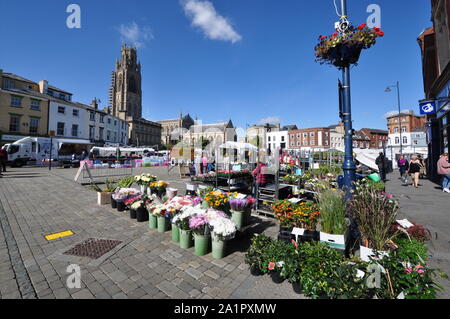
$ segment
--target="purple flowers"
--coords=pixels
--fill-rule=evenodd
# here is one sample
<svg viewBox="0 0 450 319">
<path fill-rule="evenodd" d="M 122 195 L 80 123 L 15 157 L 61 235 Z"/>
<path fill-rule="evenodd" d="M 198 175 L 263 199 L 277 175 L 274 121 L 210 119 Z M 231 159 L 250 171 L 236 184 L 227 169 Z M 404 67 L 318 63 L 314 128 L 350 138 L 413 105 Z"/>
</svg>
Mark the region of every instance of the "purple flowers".
<svg viewBox="0 0 450 319">
<path fill-rule="evenodd" d="M 232 210 L 235 211 L 239 212 L 243 211 L 247 208 L 248 204 L 248 201 L 245 199 L 234 199 L 230 201 L 230 205 Z"/>
</svg>

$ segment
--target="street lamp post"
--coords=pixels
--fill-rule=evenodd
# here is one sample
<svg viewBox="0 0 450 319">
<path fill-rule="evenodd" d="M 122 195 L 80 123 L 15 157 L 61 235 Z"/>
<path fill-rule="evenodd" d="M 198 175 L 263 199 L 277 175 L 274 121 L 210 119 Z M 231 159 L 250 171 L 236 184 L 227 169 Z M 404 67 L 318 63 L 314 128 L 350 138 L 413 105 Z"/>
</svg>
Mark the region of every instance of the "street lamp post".
<svg viewBox="0 0 450 319">
<path fill-rule="evenodd" d="M 403 144 L 402 133 L 401 114 L 401 110 L 400 95 L 400 91 L 399 82 L 397 81 L 396 85 L 388 86 L 385 92 L 389 93 L 392 92 L 391 88 L 396 87 L 397 91 L 398 105 L 398 113 L 399 111 L 398 118 L 399 124 L 400 142 L 400 155 L 404 154 L 403 153 Z"/>
<path fill-rule="evenodd" d="M 356 179 L 356 165 L 353 156 L 353 136 L 354 132 L 352 127 L 351 106 L 350 74 L 350 68 L 349 65 L 342 68 L 342 75 L 343 79 L 342 90 L 342 101 L 343 105 L 342 110 L 342 117 L 344 124 L 345 134 L 344 138 L 345 142 L 345 156 L 343 165 L 344 177 L 344 189 L 346 193 L 346 198 L 349 199 L 352 197 L 351 191 L 354 187 L 353 183 Z M 342 17 L 347 17 L 347 5 L 346 0 L 341 0 Z"/>
</svg>

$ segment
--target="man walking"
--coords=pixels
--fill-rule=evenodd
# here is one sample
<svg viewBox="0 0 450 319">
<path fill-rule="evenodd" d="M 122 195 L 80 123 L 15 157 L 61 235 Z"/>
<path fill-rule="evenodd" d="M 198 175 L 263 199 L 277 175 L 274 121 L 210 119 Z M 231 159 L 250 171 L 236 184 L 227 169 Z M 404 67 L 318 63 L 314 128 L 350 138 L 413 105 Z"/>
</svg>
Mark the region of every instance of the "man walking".
<svg viewBox="0 0 450 319">
<path fill-rule="evenodd" d="M 6 172 L 6 163 L 8 159 L 8 155 L 6 149 L 3 147 L 1 147 L 0 150 L 0 177 L 2 172 Z"/>
<path fill-rule="evenodd" d="M 381 152 L 377 158 L 375 162 L 379 169 L 380 176 L 383 182 L 386 182 L 386 173 L 388 164 L 385 156 L 384 153 Z"/>
<path fill-rule="evenodd" d="M 442 154 L 438 162 L 438 166 L 437 170 L 439 175 L 442 175 L 442 184 L 443 192 L 450 193 L 450 165 L 448 157 L 448 153 L 443 153 L 445 154 Z"/>
</svg>

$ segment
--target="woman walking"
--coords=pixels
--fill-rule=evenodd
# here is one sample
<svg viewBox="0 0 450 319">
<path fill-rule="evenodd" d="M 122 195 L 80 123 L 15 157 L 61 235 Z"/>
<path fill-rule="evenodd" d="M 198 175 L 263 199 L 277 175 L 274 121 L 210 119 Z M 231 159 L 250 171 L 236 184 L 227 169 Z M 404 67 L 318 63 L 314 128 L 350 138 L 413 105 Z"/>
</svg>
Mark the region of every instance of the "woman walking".
<svg viewBox="0 0 450 319">
<path fill-rule="evenodd" d="M 413 186 L 416 188 L 420 187 L 419 186 L 419 179 L 421 170 L 423 167 L 418 158 L 416 155 L 414 155 L 409 165 L 409 173 L 411 176 L 413 182 Z"/>
<path fill-rule="evenodd" d="M 403 182 L 404 182 L 406 178 L 406 174 L 404 174 L 408 171 L 409 167 L 409 164 L 407 160 L 406 160 L 404 155 L 401 155 L 401 156 L 398 162 L 399 172 L 400 170 L 400 176 Z"/>
<path fill-rule="evenodd" d="M 448 158 L 448 153 L 445 153 L 440 156 L 440 158 L 438 162 L 438 174 L 442 176 L 442 184 L 443 192 L 450 193 L 450 164 Z"/>
</svg>

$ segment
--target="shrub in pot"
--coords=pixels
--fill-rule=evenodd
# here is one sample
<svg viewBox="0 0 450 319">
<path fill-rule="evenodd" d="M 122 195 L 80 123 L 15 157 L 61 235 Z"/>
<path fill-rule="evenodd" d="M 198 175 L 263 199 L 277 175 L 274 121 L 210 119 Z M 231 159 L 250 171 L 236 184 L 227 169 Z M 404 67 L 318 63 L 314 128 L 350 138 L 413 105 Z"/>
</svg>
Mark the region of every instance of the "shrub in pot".
<svg viewBox="0 0 450 319">
<path fill-rule="evenodd" d="M 250 271 L 253 275 L 261 275 L 269 272 L 267 267 L 268 263 L 266 259 L 267 246 L 268 247 L 273 243 L 273 239 L 264 235 L 256 234 L 252 237 L 250 246 L 245 256 L 245 264 L 249 265 Z"/>
</svg>

